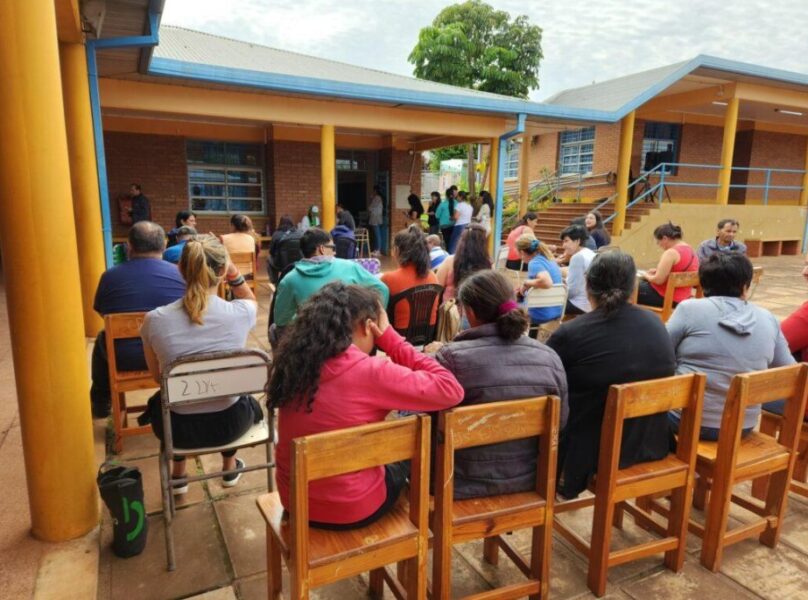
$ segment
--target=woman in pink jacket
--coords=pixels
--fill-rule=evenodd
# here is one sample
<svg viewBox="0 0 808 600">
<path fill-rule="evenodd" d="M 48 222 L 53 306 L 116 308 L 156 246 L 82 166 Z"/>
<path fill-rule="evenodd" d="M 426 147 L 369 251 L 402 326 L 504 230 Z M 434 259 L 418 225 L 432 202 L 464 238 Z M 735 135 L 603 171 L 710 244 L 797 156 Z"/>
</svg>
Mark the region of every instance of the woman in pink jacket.
<svg viewBox="0 0 808 600">
<path fill-rule="evenodd" d="M 335 281 L 325 286 L 303 306 L 277 351 L 268 391 L 272 406 L 279 408 L 279 438 L 276 450 L 277 482 L 282 502 L 288 509 L 292 440 L 302 436 L 383 421 L 392 410 L 437 411 L 459 404 L 463 397 L 463 389 L 452 374 L 432 358 L 418 352 L 391 327 L 377 293 L 371 289 Z M 408 476 L 408 464 L 394 464 L 323 479 L 312 483 L 309 489 L 309 516 L 311 526 L 332 529 L 349 529 L 362 527 L 380 518 L 394 506 Z M 375 344 L 386 354 L 386 358 L 369 356 Z"/>
</svg>

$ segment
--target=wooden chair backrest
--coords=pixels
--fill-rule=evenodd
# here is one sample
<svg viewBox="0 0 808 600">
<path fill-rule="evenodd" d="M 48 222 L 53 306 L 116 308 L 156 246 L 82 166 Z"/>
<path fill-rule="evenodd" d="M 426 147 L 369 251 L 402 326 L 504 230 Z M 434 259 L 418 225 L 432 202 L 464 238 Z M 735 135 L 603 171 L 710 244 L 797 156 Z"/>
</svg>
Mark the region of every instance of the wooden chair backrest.
<svg viewBox="0 0 808 600">
<path fill-rule="evenodd" d="M 763 274 L 764 270 L 762 266 L 753 266 L 753 276 L 748 295 L 747 300 L 751 300 L 759 284 Z"/>
<path fill-rule="evenodd" d="M 255 275 L 255 252 L 242 252 L 238 253 L 230 253 L 230 261 L 237 267 L 242 275 L 246 277 Z"/>
<path fill-rule="evenodd" d="M 440 454 L 437 458 L 438 471 L 437 480 L 443 493 L 443 514 L 450 515 L 453 496 L 454 452 L 461 449 L 539 436 L 538 449 L 536 491 L 549 502 L 555 495 L 556 454 L 558 443 L 560 400 L 555 395 L 527 399 L 487 403 L 457 408 L 439 413 L 439 435 L 442 440 Z"/>
<path fill-rule="evenodd" d="M 808 364 L 801 363 L 793 365 L 737 375 L 733 377 L 722 416 L 716 458 L 715 470 L 733 468 L 735 464 L 744 422 L 744 415 L 746 408 L 775 400 L 786 400 L 777 442 L 791 452 L 796 454 L 808 393 Z"/>
<path fill-rule="evenodd" d="M 668 412 L 674 409 L 682 409 L 676 455 L 683 462 L 689 464 L 691 473 L 694 469 L 700 427 L 706 376 L 700 373 L 651 380 L 610 386 L 601 434 L 596 496 L 611 497 L 616 481 L 622 444 L 623 424 L 626 419 Z"/>
<path fill-rule="evenodd" d="M 660 316 L 663 322 L 667 322 L 671 315 L 674 309 L 673 303 L 675 290 L 681 288 L 695 288 L 695 297 L 703 297 L 703 294 L 697 270 L 685 272 L 671 273 L 668 277 L 666 290 Z"/>
<path fill-rule="evenodd" d="M 291 521 L 291 552 L 298 570 L 295 576 L 306 579 L 308 571 L 308 559 L 306 550 L 309 546 L 309 529 L 308 492 L 309 482 L 321 479 L 405 460 L 410 460 L 409 516 L 413 524 L 421 530 L 428 528 L 428 505 L 430 434 L 430 421 L 428 416 L 421 415 L 306 436 L 293 440 L 290 489 Z"/>
<path fill-rule="evenodd" d="M 131 313 L 112 313 L 104 316 L 104 328 L 106 340 L 106 348 L 110 374 L 110 378 L 114 380 L 129 379 L 152 378 L 148 370 L 140 371 L 119 371 L 115 349 L 115 340 L 140 339 L 140 330 L 147 312 L 133 312 Z"/>
</svg>

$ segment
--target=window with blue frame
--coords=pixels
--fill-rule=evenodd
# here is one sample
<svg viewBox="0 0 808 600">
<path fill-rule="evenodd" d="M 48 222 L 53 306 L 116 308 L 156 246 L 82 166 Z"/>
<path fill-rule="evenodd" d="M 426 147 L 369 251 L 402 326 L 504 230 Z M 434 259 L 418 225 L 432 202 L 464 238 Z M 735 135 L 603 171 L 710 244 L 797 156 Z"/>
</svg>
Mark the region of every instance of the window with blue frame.
<svg viewBox="0 0 808 600">
<path fill-rule="evenodd" d="M 648 172 L 663 163 L 677 163 L 681 137 L 681 124 L 658 122 L 645 122 L 642 150 L 641 172 Z M 677 168 L 673 166 L 667 166 L 659 167 L 669 174 L 676 175 Z"/>
<path fill-rule="evenodd" d="M 574 174 L 587 174 L 592 172 L 594 149 L 595 127 L 564 131 L 559 134 L 559 171 L 561 175 Z"/>
<path fill-rule="evenodd" d="M 194 212 L 230 214 L 234 213 L 261 214 L 265 213 L 264 192 L 263 150 L 262 145 L 189 140 L 186 145 L 190 207 Z"/>
<path fill-rule="evenodd" d="M 504 178 L 518 178 L 519 174 L 519 162 L 521 150 L 521 141 L 515 141 L 509 140 L 506 145 L 505 172 Z"/>
</svg>

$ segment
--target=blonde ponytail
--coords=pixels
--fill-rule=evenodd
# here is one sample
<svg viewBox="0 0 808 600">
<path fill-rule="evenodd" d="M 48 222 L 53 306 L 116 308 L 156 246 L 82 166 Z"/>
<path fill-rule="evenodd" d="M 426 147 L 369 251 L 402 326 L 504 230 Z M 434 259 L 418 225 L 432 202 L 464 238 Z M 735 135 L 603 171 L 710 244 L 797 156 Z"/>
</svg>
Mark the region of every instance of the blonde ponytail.
<svg viewBox="0 0 808 600">
<path fill-rule="evenodd" d="M 207 308 L 209 291 L 211 287 L 218 284 L 220 278 L 224 273 L 228 258 L 226 250 L 214 235 L 199 236 L 194 240 L 189 240 L 184 247 L 179 264 L 179 269 L 186 283 L 186 290 L 183 300 L 183 305 L 191 321 L 199 325 L 203 324 L 202 317 Z"/>
</svg>

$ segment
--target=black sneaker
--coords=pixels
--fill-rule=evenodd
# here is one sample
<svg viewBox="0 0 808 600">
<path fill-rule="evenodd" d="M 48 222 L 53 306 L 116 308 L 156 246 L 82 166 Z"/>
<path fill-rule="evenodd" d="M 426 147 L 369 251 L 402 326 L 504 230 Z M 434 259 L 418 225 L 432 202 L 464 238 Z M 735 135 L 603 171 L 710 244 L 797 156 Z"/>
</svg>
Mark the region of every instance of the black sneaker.
<svg viewBox="0 0 808 600">
<path fill-rule="evenodd" d="M 241 472 L 224 475 L 222 483 L 223 487 L 232 487 L 236 485 L 240 479 L 242 474 Z M 238 458 L 236 460 L 236 469 L 241 469 L 245 468 L 246 464 L 242 459 Z"/>
</svg>

